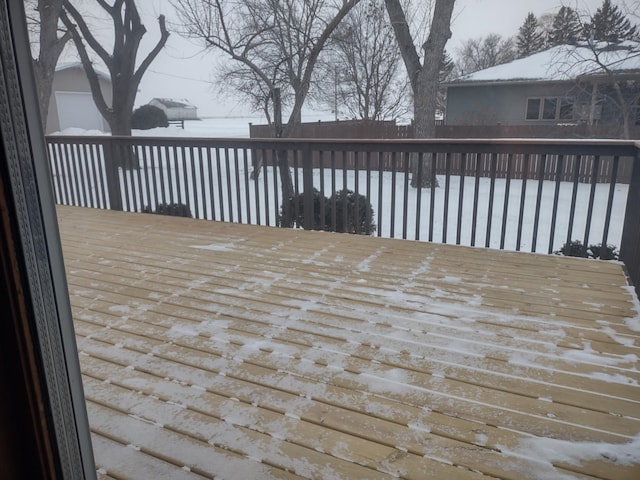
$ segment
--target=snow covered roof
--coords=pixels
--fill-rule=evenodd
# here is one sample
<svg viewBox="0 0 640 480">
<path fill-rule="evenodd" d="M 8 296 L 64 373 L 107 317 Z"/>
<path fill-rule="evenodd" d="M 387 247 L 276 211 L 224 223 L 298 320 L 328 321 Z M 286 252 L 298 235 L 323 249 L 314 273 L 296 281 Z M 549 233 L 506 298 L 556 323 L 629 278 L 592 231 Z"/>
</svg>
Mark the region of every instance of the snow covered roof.
<svg viewBox="0 0 640 480">
<path fill-rule="evenodd" d="M 190 104 L 188 100 L 184 99 L 177 100 L 173 99 L 165 98 L 153 98 L 150 103 L 154 101 L 160 103 L 168 108 L 190 108 L 195 109 L 196 107 L 194 105 Z"/>
<path fill-rule="evenodd" d="M 84 68 L 81 62 L 63 62 L 57 64 L 55 70 L 56 72 L 74 68 L 78 68 L 84 70 Z M 111 78 L 109 74 L 99 69 L 98 70 L 94 65 L 94 69 L 99 78 L 107 81 L 111 81 Z"/>
<path fill-rule="evenodd" d="M 603 66 L 614 73 L 640 73 L 640 43 L 628 41 L 614 46 L 598 46 L 593 49 L 582 45 L 561 45 L 505 64 L 499 65 L 475 72 L 461 77 L 448 84 L 448 86 L 454 86 L 462 84 L 486 82 L 554 81 L 564 81 L 587 75 L 596 75 L 604 72 Z"/>
</svg>

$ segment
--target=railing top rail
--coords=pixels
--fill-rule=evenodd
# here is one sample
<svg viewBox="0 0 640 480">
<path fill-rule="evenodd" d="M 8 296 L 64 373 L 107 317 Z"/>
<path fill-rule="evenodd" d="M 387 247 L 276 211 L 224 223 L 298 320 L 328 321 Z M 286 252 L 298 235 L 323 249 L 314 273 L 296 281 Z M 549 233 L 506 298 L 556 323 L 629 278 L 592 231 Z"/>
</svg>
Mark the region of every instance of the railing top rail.
<svg viewBox="0 0 640 480">
<path fill-rule="evenodd" d="M 97 144 L 116 143 L 138 145 L 245 148 L 257 148 L 272 149 L 277 148 L 298 150 L 306 147 L 316 151 L 324 151 L 333 149 L 346 151 L 405 152 L 415 151 L 453 153 L 514 153 L 611 155 L 636 156 L 640 151 L 640 141 L 628 140 L 560 139 L 512 139 L 508 138 L 490 139 L 341 139 L 271 138 L 226 138 L 192 137 L 96 136 L 81 136 L 51 135 L 46 138 L 52 143 L 71 144 Z"/>
</svg>

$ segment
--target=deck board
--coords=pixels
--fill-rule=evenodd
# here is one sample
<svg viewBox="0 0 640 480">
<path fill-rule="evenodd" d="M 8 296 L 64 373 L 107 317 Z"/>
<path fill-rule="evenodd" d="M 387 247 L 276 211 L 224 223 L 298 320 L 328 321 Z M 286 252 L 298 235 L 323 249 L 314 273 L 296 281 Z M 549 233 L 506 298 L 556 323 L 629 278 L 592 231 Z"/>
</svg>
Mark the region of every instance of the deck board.
<svg viewBox="0 0 640 480">
<path fill-rule="evenodd" d="M 105 478 L 146 478 L 150 477 L 211 478 L 563 478 L 638 479 L 640 471 L 640 393 L 640 338 L 633 294 L 619 263 L 317 232 L 309 232 L 59 206 L 58 212 L 81 365 L 99 474 Z"/>
</svg>

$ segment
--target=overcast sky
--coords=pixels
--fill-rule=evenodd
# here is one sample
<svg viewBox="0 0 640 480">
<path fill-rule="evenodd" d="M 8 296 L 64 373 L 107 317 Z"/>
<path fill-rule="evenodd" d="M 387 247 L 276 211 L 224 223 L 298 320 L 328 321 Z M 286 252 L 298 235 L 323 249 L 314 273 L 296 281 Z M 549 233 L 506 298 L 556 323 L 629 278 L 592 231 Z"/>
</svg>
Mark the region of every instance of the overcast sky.
<svg viewBox="0 0 640 480">
<path fill-rule="evenodd" d="M 234 98 L 227 94 L 221 95 L 217 94 L 217 88 L 212 83 L 215 71 L 216 56 L 209 54 L 198 54 L 200 48 L 191 41 L 183 39 L 176 33 L 172 33 L 165 49 L 159 56 L 143 79 L 137 99 L 137 105 L 145 104 L 154 97 L 185 98 L 198 107 L 200 116 L 243 116 L 249 113 L 241 99 Z M 519 28 L 528 12 L 533 12 L 537 17 L 546 13 L 555 13 L 563 3 L 583 11 L 593 12 L 603 2 L 600 0 L 457 0 L 452 25 L 453 36 L 447 45 L 447 50 L 455 57 L 456 50 L 464 40 L 484 36 L 491 33 L 497 33 L 506 36 L 516 35 Z M 161 13 L 165 14 L 169 22 L 177 21 L 168 0 L 145 0 L 139 3 L 148 32 L 145 39 L 147 45 L 159 37 L 155 18 Z M 615 4 L 622 0 L 614 0 Z"/>
</svg>

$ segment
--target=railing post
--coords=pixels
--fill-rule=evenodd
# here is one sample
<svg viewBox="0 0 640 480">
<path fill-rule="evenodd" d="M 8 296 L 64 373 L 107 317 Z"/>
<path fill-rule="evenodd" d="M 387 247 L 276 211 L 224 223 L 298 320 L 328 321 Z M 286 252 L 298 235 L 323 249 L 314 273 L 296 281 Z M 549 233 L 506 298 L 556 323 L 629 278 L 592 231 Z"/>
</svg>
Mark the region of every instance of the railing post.
<svg viewBox="0 0 640 480">
<path fill-rule="evenodd" d="M 631 281 L 635 288 L 637 294 L 640 295 L 640 186 L 640 148 L 636 148 L 636 153 L 632 167 L 627 199 L 620 250 L 620 259 L 625 265 Z"/>
<path fill-rule="evenodd" d="M 107 187 L 106 189 L 108 194 L 110 209 L 121 211 L 123 210 L 122 199 L 118 167 L 119 163 L 115 157 L 115 147 L 113 138 L 108 138 L 103 145 L 105 171 Z"/>
<path fill-rule="evenodd" d="M 313 181 L 313 167 L 311 151 L 309 143 L 305 142 L 302 151 L 303 188 L 304 194 L 303 202 L 304 222 L 304 229 L 311 230 L 315 228 L 314 215 Z"/>
</svg>

